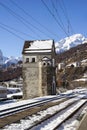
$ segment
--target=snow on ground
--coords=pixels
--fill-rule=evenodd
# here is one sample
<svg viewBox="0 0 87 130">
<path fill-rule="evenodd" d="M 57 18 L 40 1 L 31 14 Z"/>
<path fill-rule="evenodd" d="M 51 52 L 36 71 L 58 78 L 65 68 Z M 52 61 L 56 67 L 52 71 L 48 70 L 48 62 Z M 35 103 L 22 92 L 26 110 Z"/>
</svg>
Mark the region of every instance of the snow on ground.
<svg viewBox="0 0 87 130">
<path fill-rule="evenodd" d="M 75 120 L 73 121 L 63 125 L 63 128 L 59 130 L 76 130 L 77 126 L 78 128 L 79 122 L 80 121 Z"/>
<path fill-rule="evenodd" d="M 87 78 L 87 73 L 84 73 L 84 74 L 83 78 Z"/>
<path fill-rule="evenodd" d="M 81 61 L 82 64 L 87 63 L 87 59 L 85 59 Z"/>
<path fill-rule="evenodd" d="M 79 81 L 77 82 L 82 81 L 87 81 L 87 78 L 79 78 L 81 79 L 77 79 L 73 81 Z"/>
<path fill-rule="evenodd" d="M 27 104 L 37 102 L 35 101 L 40 101 L 44 99 L 49 99 L 53 97 L 56 97 L 54 96 L 46 96 L 42 97 L 39 97 L 31 99 L 23 100 L 12 103 L 11 103 L 4 104 L 4 101 L 2 106 L 0 106 L 0 111 L 3 110 L 10 108 L 17 107 L 18 106 Z M 12 96 L 12 94 L 10 95 L 8 96 Z M 10 101 L 9 99 L 8 103 Z M 14 95 L 15 94 L 13 94 L 13 95 Z M 2 105 L 2 102 L 1 103 Z"/>
<path fill-rule="evenodd" d="M 17 106 L 20 106 L 20 105 L 27 104 L 27 103 L 32 103 L 38 100 L 35 100 L 36 99 L 22 100 L 22 101 L 18 101 L 14 103 L 10 103 L 9 104 L 8 103 L 4 105 L 4 104 L 2 106 L 0 106 L 0 112 L 1 110 L 4 110 L 9 108 L 12 108 Z M 4 103 L 4 102 L 3 103 Z"/>
<path fill-rule="evenodd" d="M 77 82 L 81 81 L 86 82 L 87 80 L 87 73 L 84 73 L 83 77 L 79 79 L 74 80 L 72 81 L 77 81 Z"/>
<path fill-rule="evenodd" d="M 19 125 L 15 123 L 14 126 L 16 127 L 13 127 L 13 125 L 10 125 L 8 128 L 8 126 L 4 128 L 7 128 L 3 130 L 8 130 L 12 129 L 13 130 L 13 128 L 16 128 L 14 130 L 17 129 L 15 130 L 20 129 L 20 130 L 27 129 L 30 125 L 31 127 L 34 123 L 35 122 L 39 121 L 40 120 L 46 116 L 47 115 L 51 115 L 59 111 L 67 106 L 71 103 L 79 99 L 74 98 L 73 99 L 69 99 L 69 100 L 62 103 L 58 105 L 56 105 L 45 110 L 38 112 L 37 115 L 31 115 L 33 116 L 28 118 L 30 119 L 24 120 L 19 121 L 21 122 Z M 61 100 L 63 99 L 58 99 Z"/>
<path fill-rule="evenodd" d="M 14 96 L 21 96 L 22 97 L 23 96 L 23 92 L 21 92 L 23 91 L 11 94 L 7 94 L 7 98 L 12 98 Z"/>
<path fill-rule="evenodd" d="M 56 95 L 54 96 L 47 96 L 39 97 L 31 99 L 19 101 L 13 103 L 12 104 L 10 99 L 6 105 L 5 103 L 5 106 L 3 101 L 3 105 L 1 101 L 0 104 L 1 105 L 2 104 L 2 106 L 0 106 L 0 111 L 1 110 L 7 109 L 10 108 L 21 105 L 29 103 L 33 103 L 37 101 L 44 100 L 42 99 L 47 99 L 51 98 L 56 97 Z M 83 92 L 87 93 L 87 89 L 85 88 L 76 88 L 78 89 L 70 90 L 69 90 L 63 93 L 60 93 L 59 97 L 61 94 L 69 95 L 70 94 L 74 94 L 72 93 L 76 94 L 77 92 L 77 94 Z M 9 102 L 10 100 L 10 104 Z M 58 96 L 58 95 L 57 94 L 57 96 Z M 83 94 L 83 96 L 84 96 L 84 95 Z M 16 100 L 15 99 L 15 101 L 16 101 Z"/>
<path fill-rule="evenodd" d="M 63 123 L 59 129 L 57 130 L 76 130 L 77 127 L 78 129 L 79 123 L 79 119 L 83 117 L 87 112 L 87 105 L 83 110 L 78 113 L 76 113 L 78 114 L 74 116 L 74 117 Z M 78 115 L 79 114 L 79 117 Z"/>
<path fill-rule="evenodd" d="M 43 130 L 54 130 L 56 126 L 58 126 L 61 122 L 62 121 L 66 119 L 72 112 L 78 108 L 80 108 L 78 107 L 86 101 L 82 100 L 78 102 L 75 106 L 71 107 L 68 111 L 66 110 L 67 111 L 62 114 L 58 116 L 59 115 L 56 115 L 54 120 L 52 120 L 52 119 L 48 121 L 50 123 L 46 123 L 46 125 L 42 128 L 40 129 Z M 57 117 L 56 118 L 56 116 L 57 116 Z"/>
<path fill-rule="evenodd" d="M 22 119 L 18 125 L 18 123 L 14 123 L 9 126 L 10 127 L 6 126 L 3 130 L 23 130 L 29 126 L 30 126 L 35 122 L 42 119 L 44 117 L 49 114 L 51 115 L 57 111 L 59 111 L 61 109 L 66 107 L 69 103 L 73 102 L 79 98 L 79 99 L 85 96 L 87 96 L 87 89 L 85 88 L 77 88 L 79 89 L 70 90 L 62 94 L 68 95 L 71 94 L 77 94 L 77 95 L 81 94 L 82 95 L 69 99 L 69 100 L 64 102 L 60 104 L 47 109 L 48 110 L 44 110 L 37 113 L 39 114 L 35 115 L 31 116 L 33 117 L 28 117 L 28 119 L 24 120 Z M 45 96 L 43 97 L 38 97 L 33 99 L 25 100 L 13 103 L 8 103 L 4 105 L 2 105 L 0 106 L 0 110 L 1 110 L 12 107 L 25 104 L 33 102 L 32 103 L 36 102 L 34 101 L 39 101 L 41 100 L 51 98 L 56 96 Z M 63 112 L 65 113 L 61 116 L 61 114 L 59 119 L 59 117 L 55 119 L 55 121 L 49 125 L 45 128 L 46 127 L 43 127 L 39 130 L 47 130 L 51 129 L 49 130 L 53 129 L 53 127 L 67 116 L 67 114 L 70 114 L 68 113 Z M 77 120 L 73 120 L 75 121 L 71 121 L 73 122 L 69 124 L 67 124 L 63 127 L 65 128 L 60 130 L 75 130 L 78 125 L 79 122 Z M 71 112 L 75 109 L 73 108 L 75 107 L 71 108 L 70 112 Z M 77 108 L 78 106 L 80 104 L 77 104 Z M 61 99 L 63 98 L 59 99 L 59 100 L 63 100 Z M 86 111 L 85 109 L 84 112 Z"/>
</svg>

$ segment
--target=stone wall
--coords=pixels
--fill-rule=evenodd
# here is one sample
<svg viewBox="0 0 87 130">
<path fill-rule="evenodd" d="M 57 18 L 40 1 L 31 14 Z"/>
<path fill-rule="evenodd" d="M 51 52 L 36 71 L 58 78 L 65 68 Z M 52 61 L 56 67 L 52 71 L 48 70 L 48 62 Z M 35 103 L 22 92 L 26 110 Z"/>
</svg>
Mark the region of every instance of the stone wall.
<svg viewBox="0 0 87 130">
<path fill-rule="evenodd" d="M 42 67 L 42 94 L 45 95 L 51 95 L 52 93 L 52 78 L 53 80 L 52 73 L 52 67 L 50 66 L 48 67 Z"/>
<path fill-rule="evenodd" d="M 28 63 L 27 65 L 27 63 L 23 65 L 23 98 L 26 99 L 32 98 L 40 96 L 51 95 L 52 93 L 52 82 L 53 78 L 52 76 L 53 72 L 52 70 L 52 66 L 44 67 L 43 68 L 41 62 L 38 63 Z"/>
<path fill-rule="evenodd" d="M 24 99 L 25 99 L 37 97 L 42 95 L 41 89 L 40 86 L 41 83 L 40 82 L 41 77 L 40 76 L 39 71 L 40 73 L 39 63 L 30 63 L 28 64 L 24 64 L 23 67 L 23 82 L 24 80 L 23 87 L 23 93 L 24 97 L 23 95 Z"/>
</svg>

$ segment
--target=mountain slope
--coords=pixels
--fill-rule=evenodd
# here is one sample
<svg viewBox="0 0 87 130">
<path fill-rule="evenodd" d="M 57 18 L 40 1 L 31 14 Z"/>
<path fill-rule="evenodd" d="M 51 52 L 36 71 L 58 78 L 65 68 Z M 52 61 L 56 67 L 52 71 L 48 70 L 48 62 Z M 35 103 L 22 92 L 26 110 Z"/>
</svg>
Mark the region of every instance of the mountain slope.
<svg viewBox="0 0 87 130">
<path fill-rule="evenodd" d="M 85 44 L 80 44 L 74 47 L 69 49 L 69 50 L 63 52 L 56 55 L 56 59 L 58 63 L 63 62 L 67 60 L 70 62 L 72 62 L 80 60 L 81 61 L 87 59 L 87 42 L 83 43 Z"/>
<path fill-rule="evenodd" d="M 83 35 L 79 34 L 75 34 L 69 37 L 67 37 L 63 39 L 58 42 L 55 43 L 56 51 L 58 53 L 63 52 L 70 49 L 71 48 L 76 46 L 80 44 L 82 44 L 87 40 Z"/>
</svg>

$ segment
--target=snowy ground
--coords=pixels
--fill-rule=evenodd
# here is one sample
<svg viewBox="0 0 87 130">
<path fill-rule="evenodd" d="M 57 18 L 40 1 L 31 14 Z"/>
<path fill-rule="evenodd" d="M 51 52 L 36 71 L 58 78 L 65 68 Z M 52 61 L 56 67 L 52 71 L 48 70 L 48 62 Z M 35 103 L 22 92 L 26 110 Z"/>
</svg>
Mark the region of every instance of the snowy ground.
<svg viewBox="0 0 87 130">
<path fill-rule="evenodd" d="M 66 96 L 66 95 L 69 96 L 73 94 L 77 95 L 77 96 L 66 101 L 60 104 L 55 106 L 55 107 L 48 108 L 47 110 L 41 111 L 36 115 L 34 115 L 31 117 L 29 117 L 25 120 L 22 119 L 18 125 L 18 123 L 14 123 L 9 126 L 4 127 L 6 128 L 0 129 L 1 130 L 24 130 L 24 129 L 28 127 L 26 126 L 32 126 L 32 124 L 38 120 L 40 120 L 48 114 L 50 114 L 50 115 L 56 112 L 57 111 L 58 111 L 62 108 L 66 107 L 69 103 L 79 99 L 82 98 L 86 98 L 87 100 L 87 89 L 85 88 L 77 88 L 79 89 L 70 90 L 66 92 L 62 93 L 62 94 Z M 1 102 L 0 106 L 0 110 L 1 110 L 12 107 L 17 106 L 23 104 L 25 104 L 41 100 L 51 98 L 55 96 L 44 96 L 46 97 L 41 97 L 28 100 L 24 100 L 22 101 L 16 102 L 16 100 L 5 102 L 5 105 L 4 103 L 2 104 Z M 63 127 L 59 129 L 62 130 L 76 130 L 77 125 L 78 127 L 79 121 L 77 120 L 72 120 L 70 124 L 70 121 L 69 123 L 65 123 Z M 54 123 L 52 123 L 46 127 L 46 128 L 42 126 L 42 128 L 40 128 L 40 130 L 53 130 L 53 128 L 56 124 L 57 123 L 59 122 L 67 116 L 67 113 L 64 113 L 59 119 L 59 117 L 55 119 Z M 83 112 L 83 113 L 87 112 L 87 107 Z M 72 110 L 71 111 L 75 108 L 74 107 L 70 109 Z M 39 130 L 39 129 L 35 129 L 35 130 Z M 77 106 L 79 105 L 78 103 Z M 61 98 L 60 100 L 62 100 Z"/>
</svg>

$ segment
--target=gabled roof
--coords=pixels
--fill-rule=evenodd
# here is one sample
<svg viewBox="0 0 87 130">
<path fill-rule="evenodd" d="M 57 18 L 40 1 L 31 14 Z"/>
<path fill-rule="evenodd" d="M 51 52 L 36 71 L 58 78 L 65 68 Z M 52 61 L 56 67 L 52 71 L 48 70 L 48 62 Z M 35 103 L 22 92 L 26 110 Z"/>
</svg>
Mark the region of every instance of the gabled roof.
<svg viewBox="0 0 87 130">
<path fill-rule="evenodd" d="M 40 53 L 47 52 L 51 52 L 52 50 L 53 40 L 37 40 L 33 41 L 25 41 L 23 49 L 22 54 L 35 53 Z"/>
<path fill-rule="evenodd" d="M 50 61 L 51 59 L 45 56 L 46 57 L 44 57 L 40 60 L 45 61 Z"/>
</svg>

